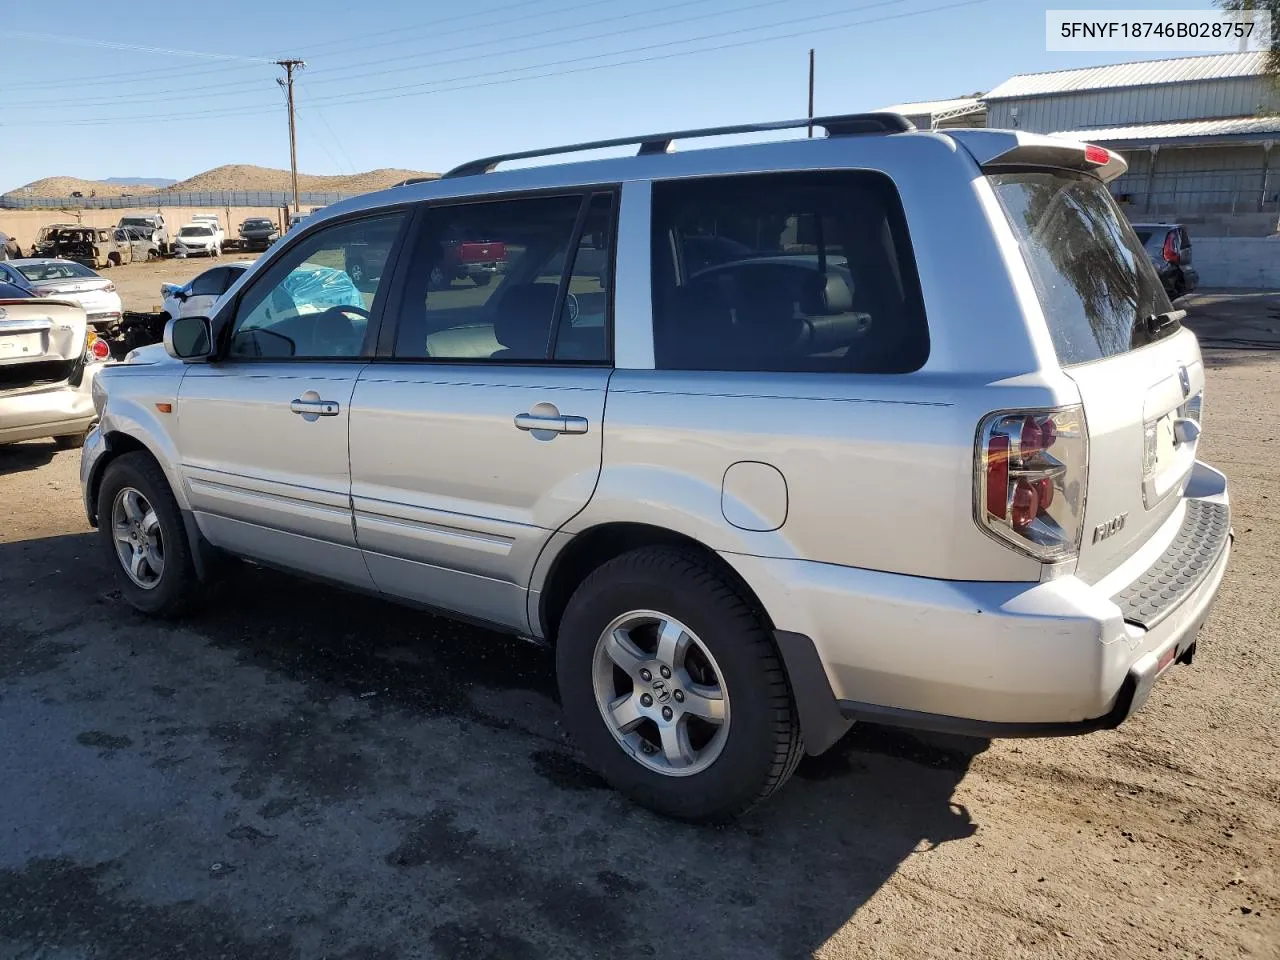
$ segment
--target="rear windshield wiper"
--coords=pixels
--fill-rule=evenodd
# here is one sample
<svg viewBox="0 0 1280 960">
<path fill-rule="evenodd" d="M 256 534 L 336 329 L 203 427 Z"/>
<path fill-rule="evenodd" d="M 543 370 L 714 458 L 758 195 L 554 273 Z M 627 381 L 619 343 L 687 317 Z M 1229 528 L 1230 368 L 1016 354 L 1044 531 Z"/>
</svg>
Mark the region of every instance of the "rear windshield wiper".
<svg viewBox="0 0 1280 960">
<path fill-rule="evenodd" d="M 1150 333 L 1158 332 L 1166 327 L 1180 322 L 1186 317 L 1187 313 L 1185 309 L 1175 309 L 1170 311 L 1149 315 L 1144 322 Z"/>
</svg>

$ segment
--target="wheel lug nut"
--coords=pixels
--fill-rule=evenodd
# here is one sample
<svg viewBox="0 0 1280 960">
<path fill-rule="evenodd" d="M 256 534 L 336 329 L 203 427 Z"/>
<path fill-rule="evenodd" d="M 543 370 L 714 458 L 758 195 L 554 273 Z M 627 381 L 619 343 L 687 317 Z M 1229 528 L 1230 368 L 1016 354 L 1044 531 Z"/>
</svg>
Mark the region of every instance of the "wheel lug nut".
<svg viewBox="0 0 1280 960">
<path fill-rule="evenodd" d="M 669 707 L 662 707 L 662 715 L 665 720 L 671 720 L 673 715 L 673 710 Z"/>
<path fill-rule="evenodd" d="M 640 699 L 642 706 L 646 707 L 650 707 L 653 702 L 652 697 L 648 694 L 643 694 Z"/>
<path fill-rule="evenodd" d="M 640 676 L 643 681 L 648 682 L 651 680 L 652 676 L 651 672 L 645 668 L 640 669 Z"/>
<path fill-rule="evenodd" d="M 661 674 L 663 678 L 670 678 L 671 674 L 670 668 L 664 665 L 660 669 Z"/>
<path fill-rule="evenodd" d="M 681 703 L 684 702 L 685 696 L 682 690 L 677 690 L 673 692 L 673 696 L 676 701 Z"/>
</svg>

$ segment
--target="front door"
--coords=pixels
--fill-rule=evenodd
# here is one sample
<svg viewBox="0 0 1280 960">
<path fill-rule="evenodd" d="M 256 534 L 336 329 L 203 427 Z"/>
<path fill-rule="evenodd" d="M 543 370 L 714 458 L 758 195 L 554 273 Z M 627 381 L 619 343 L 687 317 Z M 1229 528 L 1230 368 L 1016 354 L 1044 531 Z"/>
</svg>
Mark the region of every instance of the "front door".
<svg viewBox="0 0 1280 960">
<path fill-rule="evenodd" d="M 522 631 L 527 630 L 526 595 L 533 565 L 548 538 L 588 503 L 600 470 L 605 395 L 610 375 L 608 307 L 604 271 L 575 269 L 575 250 L 611 250 L 612 193 L 600 192 L 438 206 L 428 211 L 399 271 L 405 278 L 395 314 L 396 328 L 385 336 L 380 357 L 361 371 L 353 398 L 351 429 L 352 495 L 358 539 L 374 582 L 383 592 Z M 478 277 L 440 270 L 458 244 L 484 243 L 505 253 L 492 275 Z"/>
<path fill-rule="evenodd" d="M 372 586 L 352 532 L 348 446 L 350 404 L 356 379 L 371 354 L 381 305 L 381 284 L 357 286 L 342 269 L 347 246 L 376 240 L 389 252 L 405 217 L 398 213 L 330 225 L 310 235 L 270 266 L 226 309 L 234 312 L 217 362 L 190 366 L 177 400 L 178 431 L 183 475 L 199 527 L 212 543 L 237 554 L 358 586 Z"/>
</svg>

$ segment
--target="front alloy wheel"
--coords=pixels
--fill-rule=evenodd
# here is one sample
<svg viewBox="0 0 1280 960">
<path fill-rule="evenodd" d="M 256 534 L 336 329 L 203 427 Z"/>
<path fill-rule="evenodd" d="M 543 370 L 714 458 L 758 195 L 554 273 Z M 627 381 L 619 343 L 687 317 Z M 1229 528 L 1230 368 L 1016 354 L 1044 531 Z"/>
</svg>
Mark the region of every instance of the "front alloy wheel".
<svg viewBox="0 0 1280 960">
<path fill-rule="evenodd" d="M 164 544 L 158 516 L 145 496 L 134 487 L 124 487 L 115 496 L 112 507 L 111 522 L 117 556 L 125 573 L 133 583 L 145 590 L 152 590 L 160 583 L 164 570 Z"/>
<path fill-rule="evenodd" d="M 714 658 L 694 632 L 674 617 L 643 609 L 623 614 L 607 626 L 597 641 L 593 665 L 593 683 L 596 702 L 605 723 L 616 740 L 639 764 L 666 776 L 690 776 L 707 769 L 720 755 L 729 731 L 730 707 L 721 672 Z"/>
</svg>

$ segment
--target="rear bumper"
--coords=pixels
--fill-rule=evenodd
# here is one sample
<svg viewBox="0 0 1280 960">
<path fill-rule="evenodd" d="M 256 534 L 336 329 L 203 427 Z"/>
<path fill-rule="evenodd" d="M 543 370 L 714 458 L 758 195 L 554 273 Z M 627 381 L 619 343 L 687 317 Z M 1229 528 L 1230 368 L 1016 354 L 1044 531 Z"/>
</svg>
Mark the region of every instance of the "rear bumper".
<svg viewBox="0 0 1280 960">
<path fill-rule="evenodd" d="M 1193 588 L 1178 592 L 1146 628 L 1126 619 L 1134 614 L 1121 595 L 1174 549 L 1192 500 L 1229 512 L 1227 479 L 1208 466 L 1197 462 L 1182 505 L 1134 560 L 1103 580 L 1090 585 L 1072 575 L 1036 584 L 942 581 L 809 562 L 725 555 L 759 595 L 775 624 L 792 640 L 781 648 L 790 672 L 797 653 L 796 636 L 808 639 L 824 682 L 795 687 L 797 696 L 822 700 L 818 712 L 830 716 L 829 703 L 847 720 L 866 720 L 985 736 L 1036 736 L 1081 733 L 1118 725 L 1144 704 L 1157 677 L 1173 663 L 1191 659 L 1198 630 L 1210 612 L 1230 555 L 1230 536 L 1222 536 L 1199 570 Z"/>
<path fill-rule="evenodd" d="M 0 444 L 84 433 L 96 418 L 90 390 L 99 364 L 90 364 L 85 366 L 79 387 L 65 383 L 0 394 Z"/>
</svg>

